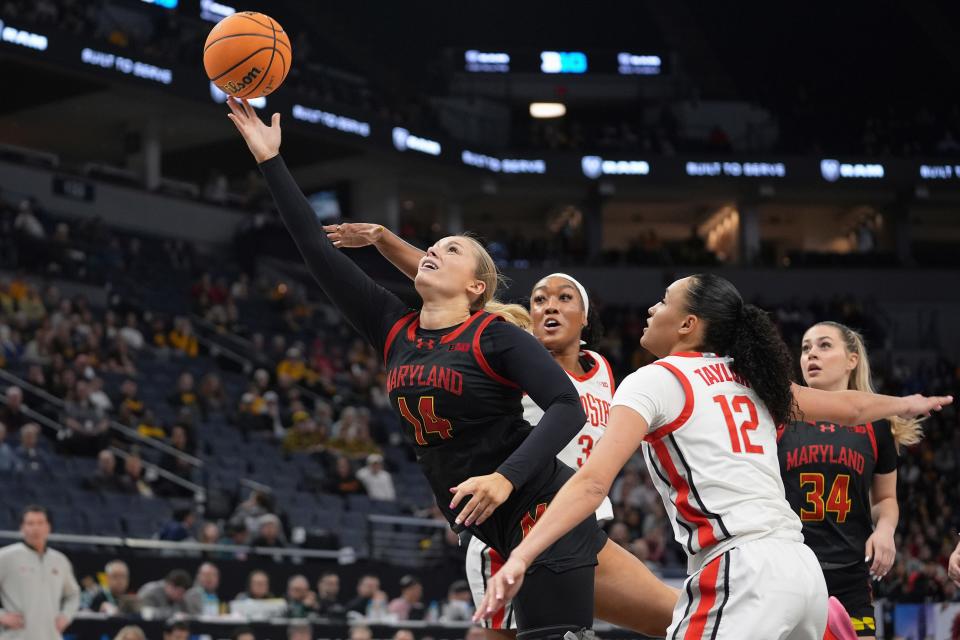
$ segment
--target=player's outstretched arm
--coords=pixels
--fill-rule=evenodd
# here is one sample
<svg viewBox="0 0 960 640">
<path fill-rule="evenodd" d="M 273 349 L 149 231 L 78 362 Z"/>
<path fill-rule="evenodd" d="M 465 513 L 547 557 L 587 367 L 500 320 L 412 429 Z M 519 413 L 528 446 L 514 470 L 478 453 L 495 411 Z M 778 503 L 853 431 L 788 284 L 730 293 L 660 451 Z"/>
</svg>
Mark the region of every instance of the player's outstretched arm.
<svg viewBox="0 0 960 640">
<path fill-rule="evenodd" d="M 486 329 L 481 342 L 484 357 L 495 371 L 504 377 L 508 384 L 513 384 L 526 392 L 533 401 L 545 411 L 538 425 L 501 465 L 494 473 L 470 478 L 452 488 L 451 509 L 456 509 L 467 496 L 471 496 L 458 514 L 457 521 L 466 525 L 481 524 L 507 499 L 514 489 L 522 486 L 545 465 L 550 463 L 582 427 L 586 419 L 579 397 L 568 376 L 544 348 L 533 336 L 516 326 L 505 322 L 496 322 Z"/>
<path fill-rule="evenodd" d="M 903 397 L 891 396 L 851 390 L 841 391 L 824 391 L 792 383 L 793 395 L 801 414 L 801 419 L 808 421 L 824 421 L 847 425 L 856 425 L 896 416 L 910 419 L 929 416 L 933 411 L 937 411 L 953 403 L 953 396 L 936 396 L 928 397 L 917 394 Z"/>
<path fill-rule="evenodd" d="M 346 223 L 335 225 L 327 225 L 322 228 L 335 247 L 342 248 L 355 248 L 374 245 L 380 253 L 411 280 L 415 279 L 419 268 L 420 260 L 427 254 L 398 236 L 381 225 L 368 223 Z"/>
<path fill-rule="evenodd" d="M 312 208 L 293 178 L 279 154 L 281 141 L 280 114 L 274 114 L 269 126 L 262 121 L 248 102 L 230 98 L 228 102 L 231 112 L 228 116 L 240 132 L 260 167 L 279 210 L 281 218 L 291 235 L 313 277 L 345 317 L 369 342 L 379 347 L 395 321 L 410 310 L 397 297 L 375 283 L 352 261 L 335 248 L 327 238 Z"/>
</svg>

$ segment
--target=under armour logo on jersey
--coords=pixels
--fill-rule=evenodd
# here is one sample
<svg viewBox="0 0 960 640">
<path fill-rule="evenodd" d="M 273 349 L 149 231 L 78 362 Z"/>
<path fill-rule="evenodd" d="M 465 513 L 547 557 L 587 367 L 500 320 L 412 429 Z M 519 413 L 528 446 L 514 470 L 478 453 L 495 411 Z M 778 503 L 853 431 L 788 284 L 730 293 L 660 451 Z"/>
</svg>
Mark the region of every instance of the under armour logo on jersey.
<svg viewBox="0 0 960 640">
<path fill-rule="evenodd" d="M 433 350 L 435 343 L 435 339 L 428 339 L 418 338 L 416 344 L 417 349 L 424 349 Z"/>
<path fill-rule="evenodd" d="M 836 431 L 836 425 L 819 425 L 821 432 L 830 432 L 832 433 Z"/>
</svg>

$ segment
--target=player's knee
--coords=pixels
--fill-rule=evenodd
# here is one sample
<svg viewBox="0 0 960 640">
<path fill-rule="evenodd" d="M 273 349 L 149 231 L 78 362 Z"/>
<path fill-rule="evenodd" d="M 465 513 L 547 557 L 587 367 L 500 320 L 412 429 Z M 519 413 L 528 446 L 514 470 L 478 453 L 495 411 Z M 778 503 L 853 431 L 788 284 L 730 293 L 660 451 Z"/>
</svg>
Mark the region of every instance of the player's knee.
<svg viewBox="0 0 960 640">
<path fill-rule="evenodd" d="M 581 628 L 569 625 L 557 625 L 559 626 L 541 627 L 522 631 L 517 633 L 517 640 L 596 640 L 597 637 L 591 629 Z"/>
</svg>

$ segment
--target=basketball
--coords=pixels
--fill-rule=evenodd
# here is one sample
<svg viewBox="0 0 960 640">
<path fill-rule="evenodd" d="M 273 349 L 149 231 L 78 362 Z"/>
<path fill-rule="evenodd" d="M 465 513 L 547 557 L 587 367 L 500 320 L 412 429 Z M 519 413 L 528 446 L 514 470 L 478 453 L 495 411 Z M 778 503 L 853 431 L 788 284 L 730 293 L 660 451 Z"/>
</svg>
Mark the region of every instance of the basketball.
<svg viewBox="0 0 960 640">
<path fill-rule="evenodd" d="M 206 39 L 203 58 L 205 71 L 212 82 L 226 94 L 239 98 L 255 98 L 265 96 L 276 90 L 287 76 L 292 60 L 292 51 L 288 36 L 276 21 L 262 13 L 245 11 L 228 16 L 215 25 Z"/>
</svg>

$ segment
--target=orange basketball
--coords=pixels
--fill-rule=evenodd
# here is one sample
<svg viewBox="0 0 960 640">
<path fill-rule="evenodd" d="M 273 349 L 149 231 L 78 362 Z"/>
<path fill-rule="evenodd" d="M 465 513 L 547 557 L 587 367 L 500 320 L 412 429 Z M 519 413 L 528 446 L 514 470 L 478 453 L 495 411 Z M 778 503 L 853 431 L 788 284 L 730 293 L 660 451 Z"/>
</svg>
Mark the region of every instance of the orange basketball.
<svg viewBox="0 0 960 640">
<path fill-rule="evenodd" d="M 228 16 L 215 25 L 206 39 L 203 58 L 205 71 L 212 82 L 225 93 L 240 98 L 255 98 L 268 95 L 278 88 L 289 72 L 292 61 L 292 51 L 288 36 L 276 21 L 261 13 L 245 11 Z"/>
</svg>

